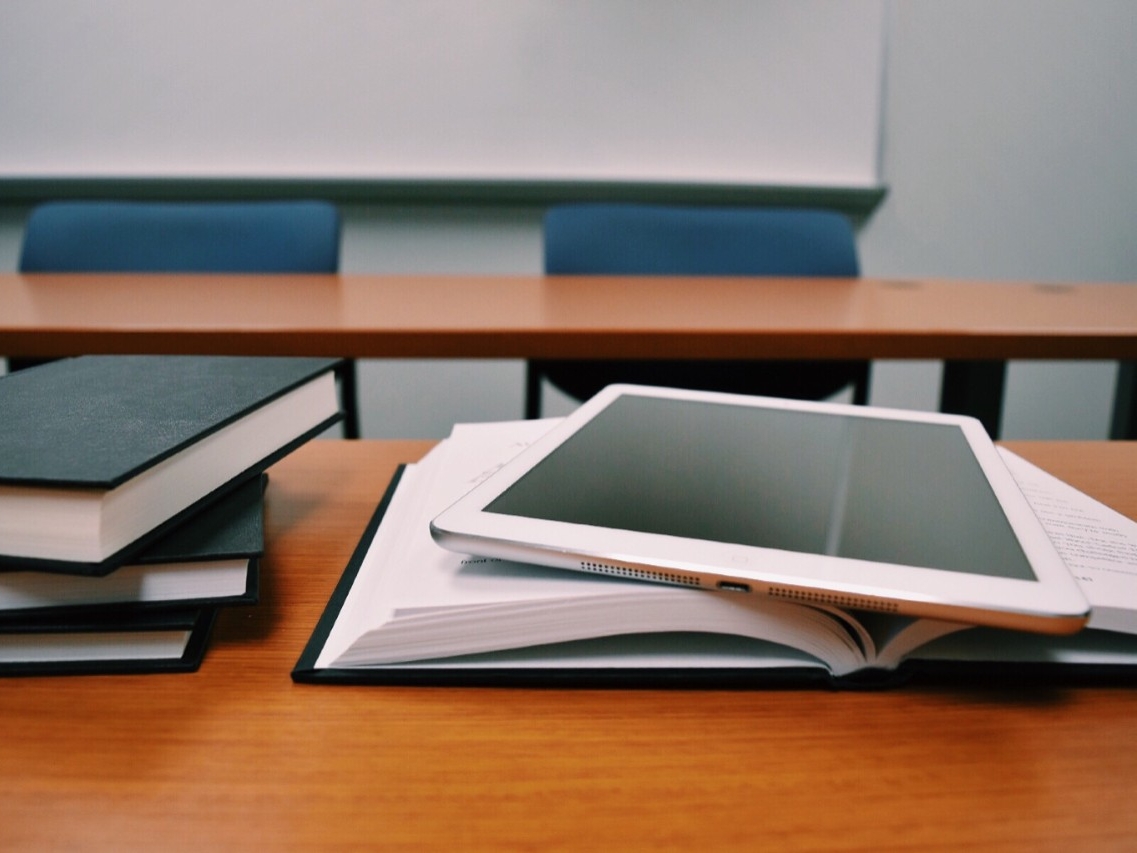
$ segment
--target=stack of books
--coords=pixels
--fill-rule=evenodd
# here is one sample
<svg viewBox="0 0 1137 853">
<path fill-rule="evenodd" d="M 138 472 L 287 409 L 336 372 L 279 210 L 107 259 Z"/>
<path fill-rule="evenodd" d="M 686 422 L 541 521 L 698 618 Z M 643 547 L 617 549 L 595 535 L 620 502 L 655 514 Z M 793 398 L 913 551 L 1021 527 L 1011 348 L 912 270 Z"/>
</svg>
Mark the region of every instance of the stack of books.
<svg viewBox="0 0 1137 853">
<path fill-rule="evenodd" d="M 218 607 L 257 601 L 260 557 L 264 549 L 263 502 L 268 466 L 341 419 L 335 375 L 339 362 L 331 359 L 198 356 L 90 356 L 59 361 L 0 377 L 0 674 L 191 671 L 200 666 Z"/>
</svg>

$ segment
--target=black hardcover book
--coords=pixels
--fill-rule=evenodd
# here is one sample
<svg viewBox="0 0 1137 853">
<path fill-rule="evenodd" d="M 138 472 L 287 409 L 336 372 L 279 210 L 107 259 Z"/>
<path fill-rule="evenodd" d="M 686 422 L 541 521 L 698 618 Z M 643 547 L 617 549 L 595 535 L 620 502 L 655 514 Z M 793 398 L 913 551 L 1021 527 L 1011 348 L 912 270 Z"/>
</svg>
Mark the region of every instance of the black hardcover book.
<svg viewBox="0 0 1137 853">
<path fill-rule="evenodd" d="M 101 577 L 27 571 L 0 571 L 0 620 L 18 620 L 50 611 L 115 605 L 125 607 L 197 607 L 256 603 L 259 591 L 259 559 L 264 550 L 264 489 L 269 477 L 262 475 L 244 482 L 231 492 L 199 511 L 136 557 L 131 563 Z"/>
<path fill-rule="evenodd" d="M 0 676 L 188 672 L 198 670 L 203 659 L 216 613 L 214 608 L 190 609 L 125 611 L 110 609 L 87 613 L 80 619 L 31 618 L 14 622 L 0 623 Z"/>
<path fill-rule="evenodd" d="M 124 564 L 196 510 L 265 468 L 340 419 L 334 371 L 342 362 L 332 359 L 210 356 L 89 356 L 58 361 L 0 378 L 0 567 L 100 575 Z"/>
</svg>

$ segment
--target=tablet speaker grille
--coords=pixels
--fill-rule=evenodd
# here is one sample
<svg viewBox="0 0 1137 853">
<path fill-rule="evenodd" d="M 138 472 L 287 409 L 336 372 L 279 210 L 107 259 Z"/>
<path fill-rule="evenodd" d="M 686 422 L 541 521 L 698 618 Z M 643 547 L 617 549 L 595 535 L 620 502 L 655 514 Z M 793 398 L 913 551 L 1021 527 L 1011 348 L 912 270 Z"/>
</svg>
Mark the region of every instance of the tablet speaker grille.
<svg viewBox="0 0 1137 853">
<path fill-rule="evenodd" d="M 772 587 L 767 591 L 770 596 L 802 603 L 815 604 L 825 604 L 850 609 L 857 609 L 893 613 L 897 612 L 899 608 L 897 603 L 827 592 L 778 587 Z"/>
<path fill-rule="evenodd" d="M 581 561 L 582 570 L 592 572 L 644 580 L 697 587 L 701 585 L 697 576 L 670 573 L 589 561 Z"/>
</svg>

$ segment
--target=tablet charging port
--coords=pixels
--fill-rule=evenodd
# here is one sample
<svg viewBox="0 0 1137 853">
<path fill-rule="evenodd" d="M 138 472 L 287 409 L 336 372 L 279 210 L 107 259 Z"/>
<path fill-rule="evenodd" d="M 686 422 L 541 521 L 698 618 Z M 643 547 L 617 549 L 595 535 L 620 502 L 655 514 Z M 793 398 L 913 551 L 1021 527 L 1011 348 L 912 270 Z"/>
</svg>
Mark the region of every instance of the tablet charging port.
<svg viewBox="0 0 1137 853">
<path fill-rule="evenodd" d="M 716 586 L 719 590 L 735 592 L 747 593 L 751 592 L 751 588 L 749 584 L 731 581 L 719 581 Z"/>
</svg>

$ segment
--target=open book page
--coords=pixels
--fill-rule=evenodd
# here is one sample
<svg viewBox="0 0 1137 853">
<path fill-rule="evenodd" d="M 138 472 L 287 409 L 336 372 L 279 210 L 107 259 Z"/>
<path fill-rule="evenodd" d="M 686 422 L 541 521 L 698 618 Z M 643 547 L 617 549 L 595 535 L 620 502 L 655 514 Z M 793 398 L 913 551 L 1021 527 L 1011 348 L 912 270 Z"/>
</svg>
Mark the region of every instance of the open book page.
<svg viewBox="0 0 1137 853">
<path fill-rule="evenodd" d="M 485 668 L 497 670 L 649 670 L 662 671 L 701 670 L 762 670 L 813 669 L 830 674 L 829 668 L 814 656 L 782 644 L 723 634 L 662 632 L 647 634 L 629 634 L 559 643 L 399 664 L 382 665 L 382 669 L 443 670 L 475 670 Z"/>
<path fill-rule="evenodd" d="M 910 655 L 925 659 L 1044 662 L 1075 664 L 1137 664 L 1137 631 L 1137 524 L 1001 446 L 1000 454 L 1054 544 L 1092 605 L 1089 630 L 1070 637 L 1054 637 L 984 628 L 938 633 L 929 619 L 904 627 L 894 639 L 879 638 L 886 664 Z"/>
<path fill-rule="evenodd" d="M 319 659 L 317 666 L 372 666 L 491 652 L 605 636 L 667 631 L 716 632 L 790 644 L 826 662 L 836 675 L 864 666 L 864 650 L 844 619 L 824 610 L 755 597 L 689 589 L 455 554 L 436 545 L 429 533 L 429 520 L 544 432 L 549 422 L 460 425 L 449 438 L 418 464 L 407 469 Z M 737 667 L 736 654 L 727 657 Z"/>
<path fill-rule="evenodd" d="M 407 466 L 365 555 L 362 564 L 317 660 L 317 666 L 321 668 L 332 666 L 337 657 L 349 648 L 361 630 L 360 625 L 379 624 L 391 618 L 393 607 L 382 594 L 382 586 L 386 578 L 381 566 L 384 557 L 396 548 L 403 532 L 410 523 L 409 510 L 414 493 L 414 483 L 420 471 L 420 466 L 433 455 L 441 452 L 436 446 L 419 464 Z"/>
<path fill-rule="evenodd" d="M 869 660 L 870 665 L 880 669 L 895 669 L 914 651 L 940 638 L 963 631 L 970 630 L 973 626 L 947 621 L 862 612 L 857 614 L 857 619 L 871 638 L 870 648 L 875 649 Z"/>
<path fill-rule="evenodd" d="M 1053 637 L 978 627 L 931 641 L 911 655 L 926 660 L 1051 663 L 1077 665 L 1137 665 L 1137 524 L 1008 450 L 999 448 L 1001 455 L 1061 556 L 1077 579 L 1092 607 L 1089 629 L 1068 637 Z"/>
<path fill-rule="evenodd" d="M 930 660 L 986 662 L 1048 663 L 1085 665 L 1114 665 L 1137 666 L 1137 636 L 1105 630 L 1084 630 L 1074 635 L 1061 637 L 988 628 L 974 628 L 937 639 L 914 651 L 909 657 Z"/>
<path fill-rule="evenodd" d="M 1092 608 L 1089 627 L 1104 630 L 1137 633 L 1137 523 L 1115 511 L 1004 448 L 999 448 L 1001 455 L 1067 566 L 1077 579 Z"/>
<path fill-rule="evenodd" d="M 415 665 L 438 666 L 526 666 L 585 666 L 602 660 L 613 666 L 689 666 L 693 654 L 700 665 L 729 667 L 801 664 L 804 653 L 839 676 L 867 666 L 892 669 L 917 649 L 936 657 L 944 648 L 964 657 L 989 656 L 988 644 L 1011 648 L 1003 639 L 947 622 L 852 614 L 748 596 L 689 589 L 456 554 L 433 543 L 428 521 L 550 428 L 555 421 L 524 421 L 462 425 L 417 465 L 408 466 L 318 662 L 320 667 Z M 1137 632 L 1137 571 L 1134 558 L 1137 525 L 1012 454 L 1004 453 L 1010 468 L 1056 544 L 1084 584 L 1095 609 L 1093 627 Z M 1031 660 L 1059 654 L 1054 638 L 1027 638 Z M 695 635 L 717 633 L 718 640 Z M 586 642 L 607 636 L 608 643 Z M 686 632 L 682 644 L 674 632 Z"/>
</svg>

